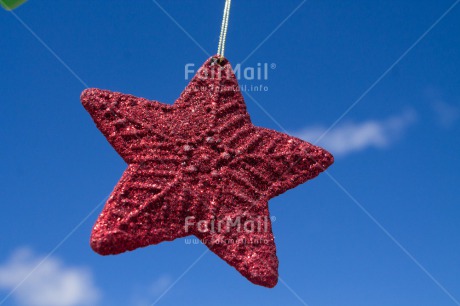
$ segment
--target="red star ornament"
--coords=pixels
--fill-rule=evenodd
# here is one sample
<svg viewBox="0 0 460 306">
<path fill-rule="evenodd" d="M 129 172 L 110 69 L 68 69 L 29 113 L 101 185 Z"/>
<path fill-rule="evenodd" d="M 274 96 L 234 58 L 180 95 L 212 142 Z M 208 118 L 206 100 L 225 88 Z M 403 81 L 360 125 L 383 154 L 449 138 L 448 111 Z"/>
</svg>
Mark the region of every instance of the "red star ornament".
<svg viewBox="0 0 460 306">
<path fill-rule="evenodd" d="M 315 177 L 333 163 L 333 156 L 325 150 L 297 138 L 252 124 L 236 78 L 229 62 L 212 56 L 200 69 L 173 106 L 130 95 L 98 89 L 86 89 L 81 96 L 82 104 L 92 117 L 99 129 L 128 165 L 126 170 L 110 196 L 92 231 L 90 243 L 94 251 L 102 255 L 116 254 L 142 247 L 193 235 L 200 239 L 207 247 L 255 284 L 272 288 L 278 282 L 278 262 L 268 207 L 268 200 Z"/>
</svg>

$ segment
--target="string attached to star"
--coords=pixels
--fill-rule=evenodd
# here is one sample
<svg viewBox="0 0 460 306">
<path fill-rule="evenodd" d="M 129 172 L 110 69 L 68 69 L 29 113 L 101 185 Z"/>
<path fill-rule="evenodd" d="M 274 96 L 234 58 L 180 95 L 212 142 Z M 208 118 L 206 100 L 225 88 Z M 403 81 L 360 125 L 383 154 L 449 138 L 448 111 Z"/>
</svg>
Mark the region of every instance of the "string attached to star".
<svg viewBox="0 0 460 306">
<path fill-rule="evenodd" d="M 218 47 L 217 55 L 222 59 L 224 58 L 226 39 L 228 30 L 229 19 L 231 6 L 231 0 L 226 0 L 225 5 L 221 29 L 219 42 Z"/>
</svg>

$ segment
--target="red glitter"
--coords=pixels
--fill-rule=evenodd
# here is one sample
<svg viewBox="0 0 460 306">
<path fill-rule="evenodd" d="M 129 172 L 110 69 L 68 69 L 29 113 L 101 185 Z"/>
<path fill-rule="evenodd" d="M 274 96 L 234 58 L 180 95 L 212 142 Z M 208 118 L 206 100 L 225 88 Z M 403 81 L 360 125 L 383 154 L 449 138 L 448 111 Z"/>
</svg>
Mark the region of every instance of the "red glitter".
<svg viewBox="0 0 460 306">
<path fill-rule="evenodd" d="M 120 93 L 97 89 L 87 89 L 82 93 L 81 101 L 94 120 L 99 129 L 129 166 L 112 193 L 94 227 L 90 242 L 93 249 L 101 255 L 116 254 L 194 234 L 215 253 L 253 283 L 268 287 L 275 287 L 278 279 L 278 262 L 268 209 L 268 200 L 315 177 L 333 163 L 333 156 L 326 151 L 299 139 L 271 130 L 254 126 L 251 122 L 236 78 L 227 60 L 217 63 L 213 56 L 201 68 L 174 105 L 169 105 Z"/>
</svg>

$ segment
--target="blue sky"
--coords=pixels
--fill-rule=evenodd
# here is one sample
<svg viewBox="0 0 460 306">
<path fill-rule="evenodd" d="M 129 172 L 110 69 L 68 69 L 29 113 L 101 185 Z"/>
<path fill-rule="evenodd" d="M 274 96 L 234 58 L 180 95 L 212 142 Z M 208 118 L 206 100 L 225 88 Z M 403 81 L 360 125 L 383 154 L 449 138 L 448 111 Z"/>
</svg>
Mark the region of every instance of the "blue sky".
<svg viewBox="0 0 460 306">
<path fill-rule="evenodd" d="M 313 142 L 326 132 L 319 143 L 336 155 L 336 163 L 323 175 L 270 201 L 282 281 L 272 290 L 253 285 L 211 252 L 204 254 L 204 245 L 187 245 L 183 239 L 112 257 L 102 257 L 92 252 L 88 240 L 102 203 L 127 167 L 98 131 L 78 100 L 84 85 L 120 91 L 172 104 L 187 84 L 184 67 L 191 62 L 198 68 L 217 48 L 224 1 L 207 0 L 193 1 L 38 1 L 30 0 L 12 13 L 0 9 L 1 24 L 0 73 L 1 210 L 0 225 L 0 306 L 147 305 L 255 305 L 364 306 L 397 305 L 438 306 L 460 305 L 460 196 L 458 192 L 459 173 L 460 91 L 460 5 L 450 8 L 456 1 L 335 1 L 233 1 L 226 55 L 233 65 L 243 62 L 242 67 L 257 67 L 258 62 L 269 64 L 268 80 L 241 80 L 241 85 L 262 86 L 268 90 L 244 93 L 253 124 L 287 132 Z"/>
</svg>

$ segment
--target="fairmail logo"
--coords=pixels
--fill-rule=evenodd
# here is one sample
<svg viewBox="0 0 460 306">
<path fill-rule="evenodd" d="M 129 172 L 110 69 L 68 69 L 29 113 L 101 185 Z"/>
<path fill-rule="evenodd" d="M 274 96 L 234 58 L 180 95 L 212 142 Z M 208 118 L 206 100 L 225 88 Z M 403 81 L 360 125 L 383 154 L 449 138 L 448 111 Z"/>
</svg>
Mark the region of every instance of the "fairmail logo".
<svg viewBox="0 0 460 306">
<path fill-rule="evenodd" d="M 233 71 L 235 75 L 238 80 L 255 81 L 265 81 L 269 79 L 270 71 L 275 70 L 277 66 L 275 63 L 257 63 L 256 66 L 252 66 L 244 67 L 240 64 L 238 64 L 234 67 Z M 196 65 L 193 63 L 186 63 L 184 71 L 185 75 L 185 80 L 190 80 L 199 70 L 196 69 Z"/>
<path fill-rule="evenodd" d="M 240 215 L 233 218 L 227 217 L 221 220 L 216 219 L 206 220 L 198 220 L 193 216 L 186 216 L 185 221 L 184 228 L 186 233 L 199 231 L 197 232 L 206 233 L 210 232 L 213 233 L 228 233 L 232 231 L 248 233 L 255 233 L 269 232 L 270 228 L 270 218 L 266 216 L 258 216 L 252 219 L 242 219 Z"/>
</svg>

